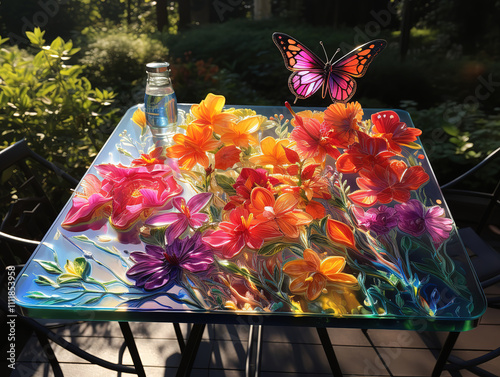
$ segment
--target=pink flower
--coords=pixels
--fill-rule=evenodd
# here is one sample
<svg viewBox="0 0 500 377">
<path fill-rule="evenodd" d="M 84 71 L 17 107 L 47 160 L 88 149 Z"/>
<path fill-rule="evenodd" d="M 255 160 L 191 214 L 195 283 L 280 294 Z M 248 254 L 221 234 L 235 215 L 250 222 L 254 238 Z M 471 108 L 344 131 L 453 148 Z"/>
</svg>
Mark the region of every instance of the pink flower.
<svg viewBox="0 0 500 377">
<path fill-rule="evenodd" d="M 76 192 L 72 202 L 72 206 L 68 212 L 61 226 L 69 231 L 84 231 L 89 229 L 96 230 L 100 229 L 107 221 L 111 213 L 112 207 L 112 197 L 109 191 L 103 188 L 103 183 L 94 174 L 88 174 L 83 180 L 81 184 L 82 192 Z"/>
<path fill-rule="evenodd" d="M 416 237 L 428 232 L 435 244 L 440 244 L 449 237 L 449 234 L 452 229 L 452 220 L 444 217 L 444 209 L 438 206 L 426 207 L 418 200 L 413 199 L 405 203 L 396 205 L 395 208 L 399 216 L 398 228 L 404 232 Z"/>
<path fill-rule="evenodd" d="M 170 199 L 180 194 L 183 189 L 178 184 L 172 175 L 172 169 L 165 165 L 157 165 L 146 167 L 141 166 L 137 167 L 126 167 L 121 165 L 105 164 L 95 166 L 100 175 L 104 177 L 102 186 L 108 188 L 113 197 L 113 204 L 110 222 L 115 228 L 121 231 L 129 230 L 139 219 L 145 220 L 159 210 L 172 208 Z"/>
<path fill-rule="evenodd" d="M 92 229 L 96 230 L 100 228 L 109 220 L 112 226 L 120 232 L 130 231 L 141 220 L 145 220 L 159 210 L 168 209 L 172 207 L 170 200 L 181 193 L 183 189 L 177 183 L 172 175 L 172 169 L 165 165 L 156 164 L 151 166 L 128 167 L 121 165 L 103 164 L 95 167 L 99 174 L 103 177 L 102 181 L 96 176 L 91 174 L 86 177 L 82 183 L 83 193 L 77 193 L 73 199 L 73 205 L 62 224 L 64 228 L 73 231 Z M 127 242 L 131 242 L 131 237 L 126 237 Z"/>
<path fill-rule="evenodd" d="M 174 207 L 180 212 L 172 212 L 156 215 L 150 218 L 146 222 L 147 225 L 158 226 L 170 224 L 166 232 L 167 243 L 170 244 L 187 230 L 188 227 L 195 229 L 200 227 L 209 220 L 208 214 L 200 213 L 212 198 L 212 193 L 201 193 L 194 196 L 186 203 L 185 199 L 181 197 L 177 197 L 172 200 L 173 207 Z"/>
</svg>

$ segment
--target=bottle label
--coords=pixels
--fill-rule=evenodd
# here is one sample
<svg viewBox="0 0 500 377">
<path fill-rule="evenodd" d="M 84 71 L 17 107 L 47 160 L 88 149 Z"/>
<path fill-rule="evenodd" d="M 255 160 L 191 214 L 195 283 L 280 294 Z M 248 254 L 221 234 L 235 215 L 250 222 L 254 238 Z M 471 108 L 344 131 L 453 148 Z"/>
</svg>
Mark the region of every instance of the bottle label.
<svg viewBox="0 0 500 377">
<path fill-rule="evenodd" d="M 175 93 L 165 95 L 157 96 L 146 94 L 145 97 L 145 110 L 147 123 L 152 127 L 159 128 L 166 128 L 170 126 L 175 126 L 177 122 L 177 102 Z"/>
</svg>

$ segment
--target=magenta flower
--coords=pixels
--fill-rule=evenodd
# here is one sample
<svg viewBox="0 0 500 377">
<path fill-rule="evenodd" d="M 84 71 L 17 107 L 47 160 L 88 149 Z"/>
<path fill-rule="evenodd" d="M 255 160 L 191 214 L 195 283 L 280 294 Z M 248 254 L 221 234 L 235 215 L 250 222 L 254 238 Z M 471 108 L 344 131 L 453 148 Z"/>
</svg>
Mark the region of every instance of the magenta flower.
<svg viewBox="0 0 500 377">
<path fill-rule="evenodd" d="M 73 204 L 62 224 L 65 229 L 72 231 L 80 231 L 90 229 L 96 230 L 102 227 L 108 220 L 115 229 L 119 231 L 119 237 L 123 236 L 125 232 L 133 231 L 136 236 L 140 222 L 155 214 L 159 211 L 172 208 L 171 199 L 182 193 L 182 188 L 173 177 L 172 170 L 169 166 L 157 164 L 152 166 L 127 167 L 122 165 L 104 164 L 96 166 L 96 170 L 103 177 L 102 181 L 94 175 L 89 174 L 82 183 L 83 192 L 76 193 L 73 199 Z M 130 236 L 126 236 L 122 241 L 128 243 L 132 240 L 138 242 L 131 233 Z"/>
<path fill-rule="evenodd" d="M 384 205 L 377 208 L 371 208 L 364 212 L 362 208 L 356 207 L 354 211 L 359 224 L 361 226 L 368 230 L 372 231 L 378 235 L 384 235 L 388 233 L 395 227 L 398 225 L 398 215 L 395 209 Z"/>
<path fill-rule="evenodd" d="M 109 191 L 105 190 L 99 178 L 92 174 L 88 174 L 81 183 L 82 192 L 76 192 L 72 200 L 72 206 L 68 212 L 61 226 L 69 231 L 84 231 L 89 229 L 96 230 L 100 229 L 107 221 L 111 213 L 112 207 L 112 197 Z"/>
<path fill-rule="evenodd" d="M 103 178 L 103 187 L 109 187 L 113 197 L 113 207 L 110 222 L 117 229 L 121 231 L 129 230 L 139 219 L 146 219 L 159 210 L 167 209 L 171 208 L 170 199 L 182 193 L 182 187 L 177 183 L 172 174 L 172 170 L 167 165 L 155 165 L 152 167 L 126 167 L 118 165 L 106 164 L 95 167 Z"/>
<path fill-rule="evenodd" d="M 196 233 L 193 237 L 175 240 L 164 248 L 152 245 L 146 245 L 145 252 L 137 251 L 131 253 L 130 258 L 136 263 L 127 271 L 126 275 L 135 281 L 135 285 L 146 290 L 155 290 L 163 287 L 167 290 L 173 285 L 180 282 L 183 273 L 201 273 L 208 270 L 214 261 L 212 251 L 208 246 L 201 242 L 201 233 Z"/>
<path fill-rule="evenodd" d="M 438 206 L 426 207 L 419 201 L 415 199 L 412 199 L 405 203 L 396 205 L 394 206 L 399 216 L 398 227 L 404 232 L 418 237 L 426 232 L 428 232 L 435 244 L 440 244 L 449 237 L 449 234 L 452 229 L 452 220 L 444 217 L 444 209 Z"/>
<path fill-rule="evenodd" d="M 166 235 L 167 243 L 170 244 L 187 230 L 188 227 L 195 229 L 200 227 L 209 220 L 208 214 L 200 213 L 212 198 L 212 193 L 201 193 L 194 196 L 186 203 L 185 199 L 181 197 L 177 197 L 172 200 L 172 205 L 180 212 L 173 212 L 156 215 L 150 218 L 146 222 L 147 225 L 156 226 L 171 224 L 166 231 Z"/>
</svg>

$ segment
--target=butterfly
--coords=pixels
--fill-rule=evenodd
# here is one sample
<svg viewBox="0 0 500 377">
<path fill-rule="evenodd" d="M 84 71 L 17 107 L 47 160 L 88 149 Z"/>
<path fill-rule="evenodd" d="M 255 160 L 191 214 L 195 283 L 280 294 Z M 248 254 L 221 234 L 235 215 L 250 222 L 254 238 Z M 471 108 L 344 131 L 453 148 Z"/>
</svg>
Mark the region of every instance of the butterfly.
<svg viewBox="0 0 500 377">
<path fill-rule="evenodd" d="M 330 59 L 325 63 L 309 49 L 293 37 L 276 31 L 272 37 L 274 42 L 282 54 L 286 68 L 293 72 L 290 76 L 288 82 L 289 89 L 296 96 L 295 103 L 298 98 L 303 99 L 310 97 L 321 87 L 322 91 L 322 97 L 325 98 L 327 91 L 333 102 L 346 102 L 354 95 L 357 85 L 354 79 L 364 76 L 368 67 L 373 60 L 387 45 L 387 41 L 379 39 L 368 42 L 356 48 L 333 63 L 334 56 Z"/>
</svg>

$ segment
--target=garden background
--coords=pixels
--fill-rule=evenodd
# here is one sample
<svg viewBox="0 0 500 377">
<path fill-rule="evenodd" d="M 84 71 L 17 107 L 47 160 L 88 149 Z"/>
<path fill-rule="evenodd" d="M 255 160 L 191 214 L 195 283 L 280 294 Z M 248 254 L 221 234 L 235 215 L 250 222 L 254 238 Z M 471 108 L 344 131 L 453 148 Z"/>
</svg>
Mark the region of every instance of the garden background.
<svg viewBox="0 0 500 377">
<path fill-rule="evenodd" d="M 0 150 L 25 137 L 35 151 L 78 178 L 83 175 L 127 108 L 142 101 L 145 87 L 145 63 L 164 59 L 172 64 L 173 83 L 179 102 L 198 103 L 210 92 L 226 96 L 226 104 L 267 105 L 282 105 L 295 99 L 286 86 L 289 73 L 283 65 L 283 59 L 271 39 L 272 32 L 278 31 L 293 35 L 323 58 L 324 54 L 318 41 L 323 42 L 330 57 L 340 47 L 339 55 L 369 40 L 380 38 L 388 40 L 388 47 L 376 58 L 365 77 L 359 79 L 357 92 L 353 99 L 360 102 L 364 108 L 401 108 L 410 112 L 415 126 L 423 131 L 422 140 L 440 183 L 445 183 L 471 167 L 500 145 L 500 23 L 500 1 L 480 0 L 473 2 L 462 0 L 379 0 L 374 1 L 306 0 L 93 0 L 1 0 L 0 8 Z M 42 177 L 48 190 L 64 204 L 71 193 L 58 188 L 58 178 Z M 299 106 L 327 106 L 331 103 L 317 94 L 308 99 L 297 102 Z M 485 186 L 496 183 L 492 177 L 499 172 L 492 170 L 474 185 Z M 0 194 L 2 203 L 8 204 L 13 192 Z"/>
</svg>

